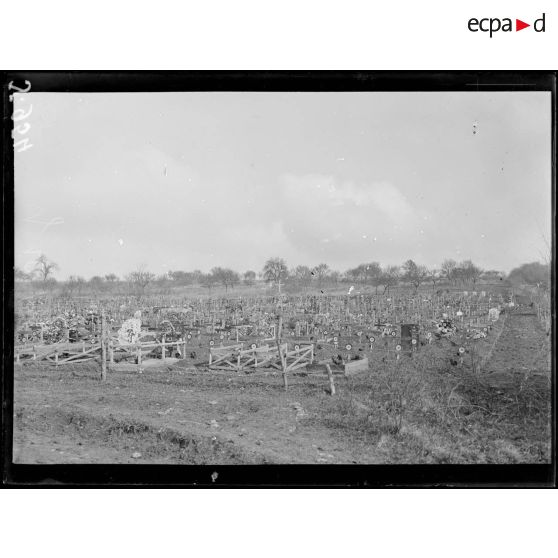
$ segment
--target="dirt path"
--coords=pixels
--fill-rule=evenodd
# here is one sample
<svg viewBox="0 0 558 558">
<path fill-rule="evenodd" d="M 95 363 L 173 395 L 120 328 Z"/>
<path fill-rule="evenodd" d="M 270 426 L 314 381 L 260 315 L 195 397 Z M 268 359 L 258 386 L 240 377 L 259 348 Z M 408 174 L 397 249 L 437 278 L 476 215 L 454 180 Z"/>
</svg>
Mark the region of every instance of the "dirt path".
<svg viewBox="0 0 558 558">
<path fill-rule="evenodd" d="M 23 370 L 15 376 L 14 461 L 23 463 L 234 463 L 378 463 L 375 447 L 360 445 L 314 420 L 320 408 L 335 404 L 335 400 L 325 393 L 327 378 L 310 381 L 293 379 L 288 393 L 284 393 L 280 378 L 233 378 L 182 374 L 178 371 L 148 371 L 144 375 L 112 373 L 106 383 L 102 383 L 91 373 Z"/>
<path fill-rule="evenodd" d="M 484 372 L 490 376 L 492 381 L 502 381 L 502 375 L 521 374 L 549 375 L 550 367 L 548 341 L 545 333 L 535 314 L 520 312 L 513 312 L 508 315 L 503 329 L 484 367 Z"/>
</svg>

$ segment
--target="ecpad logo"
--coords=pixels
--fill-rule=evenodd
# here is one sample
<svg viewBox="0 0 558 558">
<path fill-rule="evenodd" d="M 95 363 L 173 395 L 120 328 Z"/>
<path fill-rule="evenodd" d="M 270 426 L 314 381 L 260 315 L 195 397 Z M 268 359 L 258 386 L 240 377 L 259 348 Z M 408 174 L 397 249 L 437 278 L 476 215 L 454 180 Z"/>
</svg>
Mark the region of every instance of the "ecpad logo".
<svg viewBox="0 0 558 558">
<path fill-rule="evenodd" d="M 472 32 L 488 32 L 491 39 L 493 34 L 500 31 L 505 32 L 513 32 L 512 18 L 484 18 L 480 19 L 472 18 L 468 22 L 468 29 Z M 535 32 L 545 32 L 545 13 L 543 13 L 541 17 L 533 22 L 533 28 Z M 532 25 L 519 19 L 515 19 L 515 32 L 520 31 L 528 27 Z"/>
</svg>

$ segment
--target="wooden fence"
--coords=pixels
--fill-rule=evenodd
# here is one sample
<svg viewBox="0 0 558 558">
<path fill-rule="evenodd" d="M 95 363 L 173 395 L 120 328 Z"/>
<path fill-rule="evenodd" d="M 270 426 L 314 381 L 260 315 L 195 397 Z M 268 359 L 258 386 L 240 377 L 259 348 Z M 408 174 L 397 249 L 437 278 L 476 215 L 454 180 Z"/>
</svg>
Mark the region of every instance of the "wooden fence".
<svg viewBox="0 0 558 558">
<path fill-rule="evenodd" d="M 164 362 L 167 357 L 167 348 L 173 348 L 183 359 L 185 354 L 186 342 L 182 339 L 170 342 L 153 341 L 121 344 L 114 337 L 103 342 L 90 345 L 84 343 L 69 343 L 65 342 L 48 345 L 38 345 L 18 346 L 14 347 L 14 360 L 17 365 L 29 361 L 46 361 L 61 365 L 68 363 L 78 363 L 101 358 L 104 343 L 108 362 L 113 365 L 115 361 L 114 355 L 121 353 L 141 359 L 157 349 L 161 349 L 161 358 Z"/>
<path fill-rule="evenodd" d="M 254 346 L 244 349 L 243 344 L 238 344 L 222 347 L 214 347 L 210 348 L 209 368 L 213 370 L 228 370 L 237 372 L 244 371 L 254 371 L 260 368 L 273 368 L 279 370 L 283 370 L 282 358 L 285 359 L 285 372 L 290 372 L 313 363 L 314 359 L 314 344 L 296 346 L 290 351 L 286 342 L 276 346 L 263 345 L 258 347 Z"/>
<path fill-rule="evenodd" d="M 29 360 L 36 362 L 43 361 L 52 363 L 58 366 L 69 363 L 77 363 L 89 361 L 99 357 L 101 349 L 101 343 L 92 346 L 85 343 L 75 343 L 61 342 L 49 345 L 27 345 L 14 347 L 14 358 L 16 365 Z"/>
</svg>

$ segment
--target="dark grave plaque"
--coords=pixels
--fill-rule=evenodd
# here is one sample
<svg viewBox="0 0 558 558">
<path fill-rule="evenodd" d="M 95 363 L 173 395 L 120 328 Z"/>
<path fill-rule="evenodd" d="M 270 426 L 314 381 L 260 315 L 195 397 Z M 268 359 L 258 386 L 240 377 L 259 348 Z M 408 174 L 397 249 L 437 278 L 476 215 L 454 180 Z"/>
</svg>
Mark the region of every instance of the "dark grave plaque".
<svg viewBox="0 0 558 558">
<path fill-rule="evenodd" d="M 417 348 L 419 344 L 419 329 L 417 324 L 401 324 L 401 342 L 402 350 L 411 355 L 413 348 Z"/>
</svg>

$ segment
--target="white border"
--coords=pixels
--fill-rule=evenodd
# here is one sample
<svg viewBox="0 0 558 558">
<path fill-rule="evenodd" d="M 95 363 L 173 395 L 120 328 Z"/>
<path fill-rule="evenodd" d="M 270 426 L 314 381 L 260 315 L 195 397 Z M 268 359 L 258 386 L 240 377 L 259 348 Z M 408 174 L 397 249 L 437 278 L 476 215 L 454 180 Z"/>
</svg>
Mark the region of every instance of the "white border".
<svg viewBox="0 0 558 558">
<path fill-rule="evenodd" d="M 2 31 L 0 35 L 0 68 L 9 69 L 97 70 L 176 69 L 299 69 L 419 69 L 456 70 L 509 69 L 555 69 L 558 61 L 558 8 L 555 0 L 470 0 L 463 2 L 399 0 L 395 2 L 372 0 L 194 0 L 122 1 L 27 0 L 23 2 L 5 2 L 2 8 Z M 535 33 L 531 27 L 520 32 L 501 33 L 491 38 L 487 34 L 468 32 L 467 23 L 471 17 L 518 18 L 531 23 L 544 12 L 547 20 L 546 33 Z"/>
</svg>

